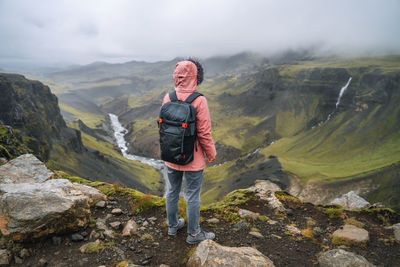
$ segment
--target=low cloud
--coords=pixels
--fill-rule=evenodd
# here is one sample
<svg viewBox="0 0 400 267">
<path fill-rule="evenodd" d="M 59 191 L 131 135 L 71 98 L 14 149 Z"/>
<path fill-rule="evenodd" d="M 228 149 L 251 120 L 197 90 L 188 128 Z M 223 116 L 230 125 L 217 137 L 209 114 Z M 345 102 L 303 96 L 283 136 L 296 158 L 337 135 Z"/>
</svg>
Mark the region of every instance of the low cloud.
<svg viewBox="0 0 400 267">
<path fill-rule="evenodd" d="M 113 62 L 136 59 L 151 61 L 189 55 L 204 57 L 248 51 L 270 54 L 289 49 L 295 50 L 312 48 L 320 53 L 357 54 L 357 55 L 370 54 L 400 53 L 400 15 L 400 2 L 395 0 L 380 1 L 364 0 L 346 1 L 342 0 L 330 1 L 311 0 L 295 1 L 275 1 L 253 0 L 245 1 L 221 0 L 217 1 L 207 0 L 200 1 L 190 0 L 153 0 L 149 1 L 107 0 L 64 1 L 60 0 L 0 0 L 0 64 L 6 60 L 24 59 L 28 61 L 86 63 L 102 60 Z"/>
</svg>

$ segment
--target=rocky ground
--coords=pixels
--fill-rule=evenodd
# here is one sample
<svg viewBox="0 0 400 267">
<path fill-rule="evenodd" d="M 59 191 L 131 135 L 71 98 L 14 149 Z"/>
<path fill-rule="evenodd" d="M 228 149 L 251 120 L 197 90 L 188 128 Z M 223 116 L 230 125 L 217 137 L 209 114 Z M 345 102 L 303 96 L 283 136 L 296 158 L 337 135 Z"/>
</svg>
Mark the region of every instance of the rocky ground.
<svg viewBox="0 0 400 267">
<path fill-rule="evenodd" d="M 258 181 L 254 187 L 246 190 L 237 190 L 227 195 L 223 201 L 201 210 L 201 224 L 203 228 L 216 234 L 215 242 L 204 242 L 197 246 L 185 243 L 186 233 L 184 228 L 174 237 L 167 236 L 167 231 L 164 200 L 150 195 L 145 195 L 117 184 L 112 185 L 98 182 L 92 182 L 62 173 L 52 174 L 47 182 L 29 184 L 10 184 L 10 180 L 4 179 L 0 185 L 0 228 L 2 235 L 0 241 L 0 266 L 119 266 L 211 266 L 213 261 L 225 262 L 226 266 L 257 266 L 284 266 L 400 266 L 400 216 L 389 209 L 373 207 L 362 209 L 346 210 L 340 206 L 318 206 L 303 202 L 283 191 L 268 181 Z M 185 205 L 183 199 L 180 203 L 180 211 L 184 217 Z M 46 174 L 46 170 L 39 172 L 40 166 L 35 165 L 36 175 Z M 66 202 L 59 202 L 57 212 L 52 205 L 65 197 Z M 0 171 L 7 169 L 8 175 L 16 170 L 2 166 Z M 94 190 L 77 183 L 89 184 L 100 191 Z M 22 204 L 17 210 L 10 208 L 16 203 Z M 66 204 L 71 202 L 71 209 L 64 211 Z M 24 209 L 37 200 L 35 206 Z M 41 207 L 35 213 L 35 207 Z M 18 197 L 19 191 L 24 194 Z M 33 159 L 33 163 L 41 165 Z"/>
</svg>

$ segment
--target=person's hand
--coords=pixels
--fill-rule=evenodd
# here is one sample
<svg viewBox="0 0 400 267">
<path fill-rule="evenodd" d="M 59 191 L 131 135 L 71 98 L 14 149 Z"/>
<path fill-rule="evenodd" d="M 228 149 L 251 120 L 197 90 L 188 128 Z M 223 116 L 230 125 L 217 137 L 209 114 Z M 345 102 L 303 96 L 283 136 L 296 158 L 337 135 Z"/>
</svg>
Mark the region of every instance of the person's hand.
<svg viewBox="0 0 400 267">
<path fill-rule="evenodd" d="M 215 158 L 211 158 L 213 159 L 208 159 L 208 161 L 209 163 L 213 163 L 215 160 Z"/>
</svg>

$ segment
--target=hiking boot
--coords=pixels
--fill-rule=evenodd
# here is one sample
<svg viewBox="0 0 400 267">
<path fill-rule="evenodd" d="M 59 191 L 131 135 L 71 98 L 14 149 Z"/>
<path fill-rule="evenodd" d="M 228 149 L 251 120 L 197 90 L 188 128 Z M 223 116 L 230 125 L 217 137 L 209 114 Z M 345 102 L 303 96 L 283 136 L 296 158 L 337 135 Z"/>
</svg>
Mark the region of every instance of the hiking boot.
<svg viewBox="0 0 400 267">
<path fill-rule="evenodd" d="M 176 235 L 178 230 L 184 227 L 185 223 L 185 220 L 182 218 L 181 217 L 178 221 L 178 225 L 174 227 L 169 227 L 168 230 L 168 235 L 173 236 L 175 236 Z"/>
<path fill-rule="evenodd" d="M 195 235 L 190 234 L 187 236 L 186 241 L 187 243 L 191 244 L 195 244 L 200 243 L 200 242 L 208 239 L 212 240 L 215 238 L 215 234 L 211 232 L 205 232 L 204 230 L 200 230 L 200 232 L 194 236 Z"/>
</svg>

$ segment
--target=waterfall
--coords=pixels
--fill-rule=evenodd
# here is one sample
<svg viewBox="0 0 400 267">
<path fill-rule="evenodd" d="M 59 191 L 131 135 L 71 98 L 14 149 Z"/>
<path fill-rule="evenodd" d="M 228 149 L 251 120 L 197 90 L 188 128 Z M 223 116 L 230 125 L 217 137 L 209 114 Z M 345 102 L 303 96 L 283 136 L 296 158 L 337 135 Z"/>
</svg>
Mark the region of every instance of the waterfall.
<svg viewBox="0 0 400 267">
<path fill-rule="evenodd" d="M 122 155 L 126 158 L 130 160 L 135 160 L 151 166 L 161 173 L 166 185 L 165 189 L 166 193 L 170 185 L 167 176 L 167 171 L 163 161 L 152 158 L 150 158 L 129 154 L 127 144 L 124 137 L 128 130 L 121 125 L 117 116 L 113 114 L 109 114 L 111 125 L 114 131 L 114 136 L 116 140 L 118 146 L 121 151 Z M 165 198 L 165 192 L 164 195 Z"/>
<path fill-rule="evenodd" d="M 348 87 L 352 79 L 352 77 L 350 77 L 346 84 L 342 87 L 339 93 L 339 95 L 335 106 L 335 110 L 334 110 L 329 114 L 328 115 L 326 120 L 324 121 L 319 122 L 318 124 L 312 127 L 312 129 L 330 120 L 332 116 L 336 111 L 338 108 L 340 104 L 341 99 L 344 93 Z"/>
</svg>

